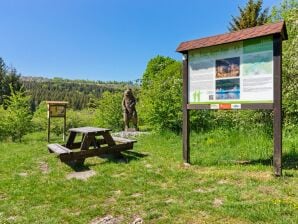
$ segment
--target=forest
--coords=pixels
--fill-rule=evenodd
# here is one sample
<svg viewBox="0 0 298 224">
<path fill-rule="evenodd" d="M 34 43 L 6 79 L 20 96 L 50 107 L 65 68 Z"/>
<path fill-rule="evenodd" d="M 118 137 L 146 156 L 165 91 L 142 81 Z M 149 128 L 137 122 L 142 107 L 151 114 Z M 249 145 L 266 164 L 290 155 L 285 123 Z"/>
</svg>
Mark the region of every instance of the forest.
<svg viewBox="0 0 298 224">
<path fill-rule="evenodd" d="M 36 108 L 42 101 L 49 100 L 61 100 L 68 101 L 69 107 L 75 110 L 79 110 L 90 107 L 93 107 L 92 103 L 101 97 L 102 93 L 106 91 L 112 92 L 116 92 L 121 90 L 127 86 L 131 86 L 135 84 L 131 81 L 125 82 L 118 82 L 114 81 L 108 82 L 93 81 L 81 80 L 70 80 L 59 78 L 54 78 L 52 79 L 40 77 L 32 77 L 20 76 L 20 82 L 21 84 L 30 96 L 30 100 L 31 110 L 34 112 Z"/>
</svg>

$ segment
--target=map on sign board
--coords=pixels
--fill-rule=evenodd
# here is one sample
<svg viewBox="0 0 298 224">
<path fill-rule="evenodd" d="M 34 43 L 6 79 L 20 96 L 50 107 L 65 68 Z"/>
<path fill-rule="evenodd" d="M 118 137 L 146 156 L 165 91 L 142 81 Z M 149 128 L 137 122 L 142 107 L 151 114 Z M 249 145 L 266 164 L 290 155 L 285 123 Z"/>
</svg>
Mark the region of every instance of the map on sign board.
<svg viewBox="0 0 298 224">
<path fill-rule="evenodd" d="M 65 116 L 65 112 L 66 112 L 65 106 L 57 105 L 50 105 L 49 108 L 49 116 L 52 117 L 63 117 Z"/>
<path fill-rule="evenodd" d="M 223 45 L 215 46 L 189 51 L 189 103 L 194 104 L 223 104 L 268 103 L 273 103 L 273 41 L 272 37 L 263 37 L 261 38 L 251 39 Z"/>
</svg>

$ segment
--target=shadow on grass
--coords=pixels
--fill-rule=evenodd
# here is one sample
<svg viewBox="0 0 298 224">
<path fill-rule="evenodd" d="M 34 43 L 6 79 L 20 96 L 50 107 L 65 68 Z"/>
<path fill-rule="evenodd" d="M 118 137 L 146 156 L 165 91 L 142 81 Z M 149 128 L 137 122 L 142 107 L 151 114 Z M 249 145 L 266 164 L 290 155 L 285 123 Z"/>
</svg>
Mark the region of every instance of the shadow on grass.
<svg viewBox="0 0 298 224">
<path fill-rule="evenodd" d="M 133 151 L 128 151 L 117 154 L 105 154 L 98 157 L 103 158 L 107 160 L 103 163 L 129 163 L 129 162 L 134 160 L 138 160 L 147 156 L 149 155 Z"/>
<path fill-rule="evenodd" d="M 138 160 L 147 156 L 149 155 L 132 151 L 128 151 L 117 154 L 104 154 L 100 156 L 97 157 L 105 159 L 106 159 L 106 161 L 102 163 L 128 163 L 133 160 Z M 98 165 L 98 163 L 92 164 L 88 163 L 88 165 L 79 163 L 76 161 L 69 161 L 63 162 L 74 170 L 74 171 L 79 172 L 86 171 L 90 170 L 90 167 L 93 166 Z"/>
<path fill-rule="evenodd" d="M 89 164 L 87 165 L 84 164 L 78 163 L 75 161 L 69 161 L 67 162 L 63 162 L 71 168 L 76 172 L 81 172 L 90 170 L 90 166 L 94 166 Z"/>
<path fill-rule="evenodd" d="M 292 151 L 288 153 L 284 153 L 282 157 L 282 165 L 283 169 L 291 169 L 298 170 L 298 152 L 294 151 Z M 274 165 L 273 164 L 273 157 L 271 157 L 267 159 L 261 159 L 248 161 L 244 163 L 242 163 L 240 164 L 247 165 L 251 165 L 260 164 L 270 166 Z"/>
<path fill-rule="evenodd" d="M 63 162 L 74 170 L 74 171 L 79 172 L 86 171 L 90 170 L 90 165 L 86 166 L 88 165 L 83 164 L 79 164 L 74 161 L 70 161 L 66 162 Z"/>
</svg>

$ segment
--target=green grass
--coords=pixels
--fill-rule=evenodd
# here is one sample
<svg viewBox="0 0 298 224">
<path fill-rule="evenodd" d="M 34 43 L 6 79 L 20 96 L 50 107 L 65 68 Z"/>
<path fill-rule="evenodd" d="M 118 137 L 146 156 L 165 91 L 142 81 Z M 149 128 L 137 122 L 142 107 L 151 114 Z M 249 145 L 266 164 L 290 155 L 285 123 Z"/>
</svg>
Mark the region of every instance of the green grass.
<svg viewBox="0 0 298 224">
<path fill-rule="evenodd" d="M 192 166 L 186 166 L 181 162 L 182 153 L 181 137 L 170 133 L 153 134 L 140 137 L 133 153 L 126 153 L 125 163 L 115 159 L 88 158 L 85 163 L 86 167 L 96 171 L 96 175 L 85 181 L 72 179 L 67 181 L 66 175 L 73 172 L 72 168 L 59 161 L 53 154 L 49 154 L 46 148 L 46 135 L 42 133 L 36 133 L 26 136 L 23 143 L 0 143 L 1 160 L 0 165 L 0 223 L 89 223 L 92 219 L 109 215 L 119 218 L 122 223 L 130 223 L 137 217 L 141 217 L 145 223 L 298 223 L 298 182 L 297 161 L 298 137 L 297 132 L 285 135 L 284 144 L 285 165 L 284 176 L 276 179 L 272 174 L 271 158 L 272 154 L 272 140 L 260 131 L 245 133 L 241 132 L 217 130 L 206 134 L 191 134 L 191 150 Z M 40 168 L 40 163 L 46 163 L 49 167 L 49 173 L 43 174 Z M 27 177 L 21 174 L 27 172 Z"/>
</svg>

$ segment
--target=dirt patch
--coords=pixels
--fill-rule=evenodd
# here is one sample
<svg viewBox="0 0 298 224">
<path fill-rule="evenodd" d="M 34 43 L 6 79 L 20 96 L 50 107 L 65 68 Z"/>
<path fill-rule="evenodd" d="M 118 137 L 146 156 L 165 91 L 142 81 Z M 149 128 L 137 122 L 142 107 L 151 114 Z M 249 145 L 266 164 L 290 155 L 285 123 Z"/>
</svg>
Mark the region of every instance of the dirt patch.
<svg viewBox="0 0 298 224">
<path fill-rule="evenodd" d="M 191 164 L 189 163 L 185 163 L 187 162 L 183 163 L 183 167 L 186 168 L 190 168 L 191 166 Z"/>
<path fill-rule="evenodd" d="M 203 188 L 197 188 L 199 189 L 195 189 L 194 192 L 199 193 L 208 193 L 213 192 L 217 189 L 211 188 L 207 188 L 209 189 Z"/>
<path fill-rule="evenodd" d="M 114 218 L 113 216 L 109 215 L 108 216 L 102 217 L 98 217 L 94 219 L 89 223 L 91 224 L 120 224 L 122 220 L 121 218 Z"/>
<path fill-rule="evenodd" d="M 143 223 L 143 219 L 141 218 L 137 218 L 130 224 L 142 224 Z"/>
<path fill-rule="evenodd" d="M 272 187 L 268 186 L 260 186 L 259 188 L 258 186 L 258 190 L 261 194 L 262 193 L 266 195 L 278 195 L 278 194 L 277 190 Z"/>
<path fill-rule="evenodd" d="M 39 162 L 39 168 L 43 174 L 48 174 L 50 171 L 48 164 L 45 162 Z"/>
<path fill-rule="evenodd" d="M 153 167 L 152 166 L 151 164 L 145 164 L 145 167 L 149 169 Z"/>
<path fill-rule="evenodd" d="M 171 198 L 165 201 L 165 203 L 169 204 L 174 203 L 177 201 L 175 199 L 171 199 Z"/>
<path fill-rule="evenodd" d="M 260 171 L 261 172 L 250 172 L 246 173 L 247 176 L 253 179 L 260 181 L 268 181 L 273 179 L 274 178 L 272 174 L 273 173 L 268 171 L 264 172 Z"/>
<path fill-rule="evenodd" d="M 123 132 L 118 132 L 112 133 L 112 136 L 126 138 L 133 137 L 142 136 L 140 135 L 145 135 L 149 134 L 149 132 L 133 131 L 121 131 Z"/>
<path fill-rule="evenodd" d="M 88 171 L 77 172 L 73 172 L 67 175 L 66 178 L 69 179 L 77 179 L 86 181 L 89 178 L 95 175 L 96 173 L 95 171 L 91 170 L 86 170 Z"/>
<path fill-rule="evenodd" d="M 26 177 L 28 176 L 28 173 L 24 172 L 20 172 L 22 173 L 18 173 L 19 176 Z"/>
<path fill-rule="evenodd" d="M 131 195 L 131 196 L 135 198 L 143 196 L 143 194 L 139 193 L 135 193 Z"/>
<path fill-rule="evenodd" d="M 215 198 L 213 202 L 213 207 L 217 208 L 223 205 L 223 200 L 218 198 Z"/>
<path fill-rule="evenodd" d="M 115 191 L 111 191 L 116 195 L 120 195 L 121 194 L 121 190 L 117 190 Z"/>
<path fill-rule="evenodd" d="M 17 216 L 11 216 L 7 218 L 7 221 L 10 222 L 15 222 L 17 220 Z"/>
<path fill-rule="evenodd" d="M 113 175 L 111 176 L 117 178 L 120 177 L 124 177 L 128 175 L 125 173 L 120 173 L 118 174 Z"/>
<path fill-rule="evenodd" d="M 229 182 L 229 181 L 222 179 L 224 180 L 219 180 L 217 183 L 220 185 L 228 184 Z"/>
</svg>

